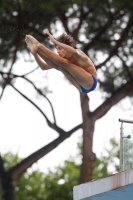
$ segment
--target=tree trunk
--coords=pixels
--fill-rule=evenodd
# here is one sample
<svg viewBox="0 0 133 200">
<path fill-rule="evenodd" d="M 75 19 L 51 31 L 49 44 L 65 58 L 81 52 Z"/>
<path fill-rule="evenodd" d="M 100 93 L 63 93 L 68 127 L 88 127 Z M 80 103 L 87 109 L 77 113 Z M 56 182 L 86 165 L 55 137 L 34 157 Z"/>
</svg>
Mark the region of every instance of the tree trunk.
<svg viewBox="0 0 133 200">
<path fill-rule="evenodd" d="M 12 180 L 6 171 L 5 172 L 4 166 L 4 162 L 2 158 L 1 157 L 0 155 L 0 183 L 2 200 L 13 200 L 17 199 L 15 197 L 15 185 L 14 187 L 13 182 Z"/>
<path fill-rule="evenodd" d="M 96 157 L 94 153 L 92 151 L 93 139 L 94 125 L 95 121 L 93 119 L 92 114 L 89 109 L 89 99 L 87 95 L 82 93 L 80 94 L 81 104 L 82 113 L 83 123 L 82 127 L 83 129 L 83 138 L 82 155 L 83 156 L 82 159 L 81 172 L 80 179 L 80 183 L 84 183 L 90 181 L 91 179 L 92 171 L 93 167 L 93 163 L 94 163 Z"/>
</svg>

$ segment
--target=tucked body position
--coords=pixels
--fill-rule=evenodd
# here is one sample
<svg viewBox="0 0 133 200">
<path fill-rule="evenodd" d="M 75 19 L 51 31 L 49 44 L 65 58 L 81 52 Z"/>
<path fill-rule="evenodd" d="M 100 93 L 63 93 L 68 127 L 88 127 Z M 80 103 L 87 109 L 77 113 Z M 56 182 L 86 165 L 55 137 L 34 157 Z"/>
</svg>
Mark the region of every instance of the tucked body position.
<svg viewBox="0 0 133 200">
<path fill-rule="evenodd" d="M 76 48 L 76 45 L 74 40 L 72 36 L 65 34 L 64 33 L 57 38 L 56 39 L 50 34 L 48 30 L 45 30 L 46 34 L 48 35 L 48 39 L 55 45 L 57 52 L 57 53 L 54 52 L 49 49 L 43 45 L 32 36 L 30 35 L 26 35 L 25 40 L 27 44 L 28 49 L 29 49 L 35 58 L 36 61 L 43 71 L 44 70 L 48 70 L 53 68 L 62 72 L 67 78 L 80 92 L 84 93 L 88 93 L 92 91 L 96 88 L 97 82 L 97 73 L 94 65 L 90 59 L 85 53 L 80 50 Z"/>
</svg>

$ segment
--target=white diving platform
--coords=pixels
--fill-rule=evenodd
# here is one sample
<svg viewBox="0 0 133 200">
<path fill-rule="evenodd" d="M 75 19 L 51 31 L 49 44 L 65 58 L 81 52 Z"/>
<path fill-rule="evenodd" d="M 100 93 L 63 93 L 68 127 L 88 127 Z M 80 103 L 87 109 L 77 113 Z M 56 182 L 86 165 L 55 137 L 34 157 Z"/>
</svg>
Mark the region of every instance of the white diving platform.
<svg viewBox="0 0 133 200">
<path fill-rule="evenodd" d="M 80 185 L 74 186 L 73 191 L 73 199 L 76 200 L 133 200 L 133 169 L 128 169 L 130 170 L 123 171 L 119 173 L 112 175 L 108 177 L 103 178 L 93 181 L 85 183 Z"/>
</svg>

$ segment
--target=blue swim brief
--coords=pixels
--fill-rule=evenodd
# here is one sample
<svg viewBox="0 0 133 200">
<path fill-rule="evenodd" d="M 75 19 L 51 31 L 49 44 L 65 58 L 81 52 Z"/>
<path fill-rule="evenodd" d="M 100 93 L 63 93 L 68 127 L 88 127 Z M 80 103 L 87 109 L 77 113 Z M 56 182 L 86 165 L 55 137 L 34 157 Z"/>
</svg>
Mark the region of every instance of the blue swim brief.
<svg viewBox="0 0 133 200">
<path fill-rule="evenodd" d="M 87 90 L 81 86 L 82 93 L 88 93 L 92 91 L 96 88 L 97 84 L 97 79 L 93 74 L 92 77 L 94 82 L 91 88 Z"/>
</svg>

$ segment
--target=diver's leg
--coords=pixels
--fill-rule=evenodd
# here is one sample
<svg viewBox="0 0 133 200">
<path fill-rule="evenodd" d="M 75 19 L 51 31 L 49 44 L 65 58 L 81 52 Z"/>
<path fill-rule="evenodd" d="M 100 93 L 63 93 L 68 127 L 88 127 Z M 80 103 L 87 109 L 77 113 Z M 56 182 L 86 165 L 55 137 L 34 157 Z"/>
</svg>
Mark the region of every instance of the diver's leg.
<svg viewBox="0 0 133 200">
<path fill-rule="evenodd" d="M 28 36 L 29 41 L 30 39 L 30 44 L 31 48 L 33 47 L 38 54 L 45 60 L 45 56 L 47 57 L 54 63 L 58 66 L 63 68 L 70 73 L 79 84 L 80 85 L 86 89 L 88 89 L 92 87 L 93 83 L 93 79 L 91 74 L 86 71 L 82 68 L 70 62 L 69 60 L 62 58 L 58 55 L 44 46 L 45 45 L 40 44 L 34 37 L 30 36 Z"/>
</svg>

